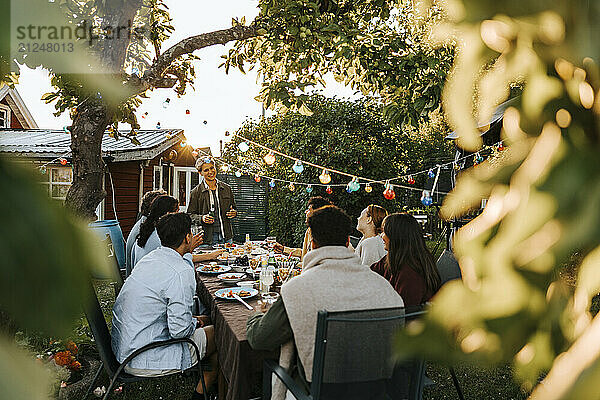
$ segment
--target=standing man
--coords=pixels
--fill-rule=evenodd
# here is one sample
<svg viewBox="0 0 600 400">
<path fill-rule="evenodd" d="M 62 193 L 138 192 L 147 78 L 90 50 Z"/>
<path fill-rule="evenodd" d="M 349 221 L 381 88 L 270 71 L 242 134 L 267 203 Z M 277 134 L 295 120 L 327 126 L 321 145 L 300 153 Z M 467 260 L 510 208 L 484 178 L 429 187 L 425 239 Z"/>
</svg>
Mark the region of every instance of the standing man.
<svg viewBox="0 0 600 400">
<path fill-rule="evenodd" d="M 216 179 L 217 172 L 213 158 L 209 157 L 199 158 L 196 162 L 196 166 L 202 178 L 199 183 L 191 192 L 187 213 L 193 215 L 199 215 L 201 219 L 204 232 L 204 244 L 219 244 L 233 241 L 233 232 L 230 220 L 237 215 L 236 207 L 234 197 L 230 186 Z"/>
</svg>

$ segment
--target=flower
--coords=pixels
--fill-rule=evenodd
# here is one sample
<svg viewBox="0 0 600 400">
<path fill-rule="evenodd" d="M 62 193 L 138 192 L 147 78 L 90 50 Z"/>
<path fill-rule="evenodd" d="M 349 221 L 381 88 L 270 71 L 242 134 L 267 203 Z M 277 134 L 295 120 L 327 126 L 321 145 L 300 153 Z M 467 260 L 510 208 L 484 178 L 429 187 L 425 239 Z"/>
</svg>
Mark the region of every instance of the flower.
<svg viewBox="0 0 600 400">
<path fill-rule="evenodd" d="M 67 383 L 63 381 L 61 381 L 60 386 L 61 388 L 65 388 L 67 385 Z"/>
<path fill-rule="evenodd" d="M 105 386 L 101 386 L 103 387 L 96 387 L 98 388 L 94 389 L 93 394 L 97 397 L 101 397 L 106 393 L 106 389 Z"/>
<path fill-rule="evenodd" d="M 80 362 L 75 360 L 74 361 L 73 360 L 69 366 L 68 364 L 68 368 L 74 371 L 78 371 L 82 366 Z"/>
<path fill-rule="evenodd" d="M 55 364 L 61 366 L 68 366 L 74 361 L 74 357 L 72 356 L 70 351 L 63 351 L 56 353 L 53 357 Z"/>
<path fill-rule="evenodd" d="M 78 354 L 78 348 L 76 344 L 72 341 L 68 341 L 66 345 L 66 349 L 72 353 L 74 355 Z"/>
</svg>

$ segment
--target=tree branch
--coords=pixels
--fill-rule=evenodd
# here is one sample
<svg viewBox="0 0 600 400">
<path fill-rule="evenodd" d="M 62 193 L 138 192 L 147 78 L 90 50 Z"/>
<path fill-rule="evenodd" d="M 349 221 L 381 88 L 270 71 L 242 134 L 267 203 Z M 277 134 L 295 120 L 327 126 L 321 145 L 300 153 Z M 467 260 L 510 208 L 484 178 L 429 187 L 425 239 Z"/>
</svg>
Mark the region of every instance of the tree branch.
<svg viewBox="0 0 600 400">
<path fill-rule="evenodd" d="M 227 29 L 210 32 L 186 38 L 169 48 L 158 57 L 147 72 L 142 80 L 139 92 L 142 92 L 153 87 L 165 87 L 165 85 L 171 83 L 171 78 L 166 79 L 162 76 L 172 62 L 178 58 L 186 54 L 190 54 L 197 50 L 218 44 L 225 44 L 231 41 L 236 41 L 258 36 L 257 27 L 252 25 L 248 26 L 237 25 Z M 174 81 L 171 86 L 175 85 Z"/>
</svg>

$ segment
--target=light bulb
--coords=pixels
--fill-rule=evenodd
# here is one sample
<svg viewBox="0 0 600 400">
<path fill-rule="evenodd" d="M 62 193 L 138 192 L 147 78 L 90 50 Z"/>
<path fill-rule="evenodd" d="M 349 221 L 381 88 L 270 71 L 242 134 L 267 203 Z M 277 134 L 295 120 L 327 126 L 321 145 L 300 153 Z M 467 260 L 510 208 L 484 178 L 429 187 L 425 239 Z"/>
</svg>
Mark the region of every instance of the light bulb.
<svg viewBox="0 0 600 400">
<path fill-rule="evenodd" d="M 332 186 L 327 186 L 326 190 L 325 190 L 327 194 L 331 194 L 333 191 L 331 187 Z"/>
<path fill-rule="evenodd" d="M 238 148 L 240 151 L 245 153 L 246 152 L 249 150 L 249 144 L 243 141 L 238 144 Z"/>
<path fill-rule="evenodd" d="M 275 160 L 275 156 L 273 152 L 270 152 L 266 155 L 265 155 L 263 159 L 266 164 L 270 166 L 274 164 Z"/>
<path fill-rule="evenodd" d="M 370 184 L 368 182 L 365 186 L 365 190 L 367 193 L 371 193 L 372 192 L 372 188 Z"/>
<path fill-rule="evenodd" d="M 235 174 L 236 177 L 239 178 L 243 175 L 242 174 L 240 171 L 236 171 Z"/>
<path fill-rule="evenodd" d="M 288 187 L 289 189 L 289 190 L 293 192 L 295 189 L 295 185 L 292 183 L 290 183 Z"/>
<path fill-rule="evenodd" d="M 275 180 L 273 179 L 271 179 L 270 183 L 269 181 L 269 186 L 272 188 L 274 188 L 276 184 Z"/>
<path fill-rule="evenodd" d="M 313 189 L 312 185 L 308 185 L 306 189 L 307 194 L 308 193 L 312 193 Z"/>
<path fill-rule="evenodd" d="M 319 177 L 320 182 L 323 184 L 327 184 L 331 182 L 331 177 L 327 170 L 323 169 L 323 171 Z"/>
<path fill-rule="evenodd" d="M 298 174 L 302 173 L 304 171 L 304 167 L 301 161 L 299 160 L 297 160 L 292 168 L 293 171 Z"/>
<path fill-rule="evenodd" d="M 162 105 L 163 108 L 165 109 L 169 106 L 170 102 L 170 98 L 166 98 Z"/>
<path fill-rule="evenodd" d="M 260 175 L 256 174 L 254 178 L 255 182 L 259 183 L 261 180 L 261 179 Z"/>
</svg>

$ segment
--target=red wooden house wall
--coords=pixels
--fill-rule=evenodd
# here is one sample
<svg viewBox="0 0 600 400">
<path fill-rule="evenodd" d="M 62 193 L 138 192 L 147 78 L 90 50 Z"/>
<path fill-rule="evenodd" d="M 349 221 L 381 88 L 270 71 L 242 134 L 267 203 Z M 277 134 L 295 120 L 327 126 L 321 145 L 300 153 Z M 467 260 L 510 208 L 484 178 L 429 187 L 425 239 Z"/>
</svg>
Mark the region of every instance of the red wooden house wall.
<svg viewBox="0 0 600 400">
<path fill-rule="evenodd" d="M 25 129 L 19 121 L 13 110 L 13 109 L 8 103 L 5 96 L 0 102 L 0 104 L 7 106 L 11 109 L 11 116 L 10 121 L 11 119 L 11 124 L 10 128 L 13 129 Z"/>
</svg>

